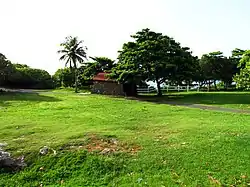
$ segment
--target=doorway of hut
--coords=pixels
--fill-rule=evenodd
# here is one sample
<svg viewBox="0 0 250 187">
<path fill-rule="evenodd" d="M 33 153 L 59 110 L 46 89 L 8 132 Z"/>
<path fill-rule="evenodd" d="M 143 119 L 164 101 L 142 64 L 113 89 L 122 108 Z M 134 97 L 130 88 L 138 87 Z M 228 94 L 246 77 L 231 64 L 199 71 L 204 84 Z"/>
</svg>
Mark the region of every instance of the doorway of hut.
<svg viewBox="0 0 250 187">
<path fill-rule="evenodd" d="M 123 86 L 123 90 L 125 94 L 125 96 L 133 97 L 137 96 L 137 88 L 136 84 L 126 83 L 124 83 Z"/>
</svg>

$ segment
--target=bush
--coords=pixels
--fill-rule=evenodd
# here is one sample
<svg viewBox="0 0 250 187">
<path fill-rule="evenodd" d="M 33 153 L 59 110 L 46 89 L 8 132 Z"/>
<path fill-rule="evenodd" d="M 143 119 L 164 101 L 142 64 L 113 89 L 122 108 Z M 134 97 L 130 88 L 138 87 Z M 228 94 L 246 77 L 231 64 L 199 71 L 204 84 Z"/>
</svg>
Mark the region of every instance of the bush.
<svg viewBox="0 0 250 187">
<path fill-rule="evenodd" d="M 35 69 L 28 67 L 18 67 L 20 66 L 16 67 L 14 71 L 8 78 L 7 86 L 9 87 L 20 88 L 26 88 L 45 89 L 49 89 L 53 88 L 53 83 L 52 78 L 48 72 L 44 70 L 39 69 Z"/>
</svg>

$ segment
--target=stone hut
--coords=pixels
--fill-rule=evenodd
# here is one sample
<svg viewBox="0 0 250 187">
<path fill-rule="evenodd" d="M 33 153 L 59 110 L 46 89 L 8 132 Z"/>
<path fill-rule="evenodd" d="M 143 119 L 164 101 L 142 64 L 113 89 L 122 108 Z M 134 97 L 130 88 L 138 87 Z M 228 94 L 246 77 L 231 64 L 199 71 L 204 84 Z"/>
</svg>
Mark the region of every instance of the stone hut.
<svg viewBox="0 0 250 187">
<path fill-rule="evenodd" d="M 102 72 L 93 77 L 93 84 L 91 89 L 91 93 L 108 95 L 112 95 L 129 96 L 136 96 L 137 92 L 136 89 L 136 85 L 126 84 L 121 84 L 114 80 L 109 79 L 107 76 L 108 73 Z"/>
</svg>

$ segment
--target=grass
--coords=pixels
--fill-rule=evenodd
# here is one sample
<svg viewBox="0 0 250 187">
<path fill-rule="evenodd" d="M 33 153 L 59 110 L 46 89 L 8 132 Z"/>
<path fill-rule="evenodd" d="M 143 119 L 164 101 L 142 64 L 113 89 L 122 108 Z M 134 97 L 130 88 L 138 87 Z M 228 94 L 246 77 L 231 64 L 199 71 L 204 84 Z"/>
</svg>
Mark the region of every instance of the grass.
<svg viewBox="0 0 250 187">
<path fill-rule="evenodd" d="M 38 94 L 8 94 L 0 95 L 0 142 L 8 142 L 7 150 L 16 156 L 25 154 L 28 167 L 22 171 L 11 173 L 0 171 L 0 186 L 49 186 L 173 186 L 247 186 L 250 182 L 250 155 L 250 133 L 249 115 L 207 111 L 177 107 L 156 103 L 93 95 L 78 95 L 70 93 L 44 93 Z M 78 150 L 61 149 L 67 144 L 82 145 L 87 134 L 95 134 L 101 137 L 113 137 L 128 145 L 136 145 L 141 148 L 136 154 L 132 154 L 123 152 L 104 155 L 94 152 L 88 152 L 84 149 Z M 210 98 L 217 98 L 217 105 L 237 107 L 241 104 L 248 105 L 248 94 L 239 94 L 240 98 L 225 92 L 235 101 L 225 100 L 223 96 L 215 93 Z M 204 104 L 212 104 L 204 102 L 209 96 L 205 94 L 197 95 L 183 94 L 174 99 L 181 101 L 198 102 Z M 57 150 L 57 155 L 39 156 L 39 149 L 45 145 Z"/>
<path fill-rule="evenodd" d="M 177 92 L 173 93 L 166 93 L 166 95 L 160 99 L 159 98 L 155 98 L 149 95 L 147 96 L 144 95 L 143 97 L 146 101 L 148 99 L 151 101 L 155 101 L 159 102 L 159 100 L 163 101 L 171 101 L 185 103 L 189 104 L 190 103 L 195 104 L 208 105 L 212 105 L 229 108 L 243 109 L 245 110 L 249 109 L 250 111 L 250 93 L 248 92 L 180 92 L 175 93 Z"/>
<path fill-rule="evenodd" d="M 60 88 L 56 88 L 58 89 L 51 90 L 51 92 L 73 92 L 76 90 L 74 88 L 68 87 L 62 87 Z M 83 86 L 85 87 L 80 87 L 78 90 L 79 93 L 90 93 L 90 87 L 88 86 Z"/>
</svg>

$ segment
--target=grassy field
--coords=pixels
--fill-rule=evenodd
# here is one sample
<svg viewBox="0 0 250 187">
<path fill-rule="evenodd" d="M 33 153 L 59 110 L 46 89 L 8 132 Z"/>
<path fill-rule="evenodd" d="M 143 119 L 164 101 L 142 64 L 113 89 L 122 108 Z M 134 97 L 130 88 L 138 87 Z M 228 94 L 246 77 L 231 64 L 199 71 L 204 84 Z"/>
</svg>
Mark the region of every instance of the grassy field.
<svg viewBox="0 0 250 187">
<path fill-rule="evenodd" d="M 177 93 L 168 93 L 163 97 L 159 99 L 160 98 L 145 96 L 144 94 L 144 98 L 147 100 L 148 99 L 152 101 L 153 103 L 154 99 L 158 102 L 161 100 L 162 101 L 171 101 L 184 103 L 188 103 L 206 105 L 212 105 L 222 107 L 231 108 L 242 109 L 246 110 L 249 109 L 250 111 L 250 93 L 248 92 L 181 92 Z"/>
<path fill-rule="evenodd" d="M 182 107 L 176 107 L 163 104 L 92 95 L 78 95 L 71 93 L 44 93 L 37 94 L 8 94 L 0 95 L 0 142 L 8 143 L 6 150 L 17 156 L 25 154 L 28 167 L 18 172 L 7 172 L 0 169 L 0 186 L 125 186 L 211 186 L 247 186 L 250 182 L 250 115 L 207 111 Z M 214 93 L 210 95 L 206 94 L 191 94 L 173 95 L 163 98 L 181 102 L 193 102 L 203 104 L 213 104 L 227 107 L 248 108 L 250 101 L 250 94 L 232 93 Z M 44 156 L 39 156 L 39 149 L 44 146 L 49 146 L 57 151 L 56 155 L 51 154 Z M 118 148 L 113 153 L 102 155 L 97 151 L 101 151 L 106 147 L 111 149 Z M 110 143 L 114 138 L 118 143 Z"/>
</svg>

